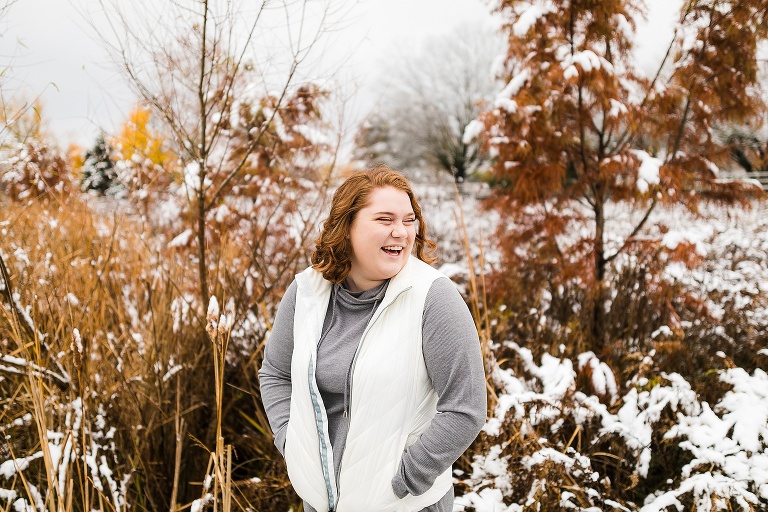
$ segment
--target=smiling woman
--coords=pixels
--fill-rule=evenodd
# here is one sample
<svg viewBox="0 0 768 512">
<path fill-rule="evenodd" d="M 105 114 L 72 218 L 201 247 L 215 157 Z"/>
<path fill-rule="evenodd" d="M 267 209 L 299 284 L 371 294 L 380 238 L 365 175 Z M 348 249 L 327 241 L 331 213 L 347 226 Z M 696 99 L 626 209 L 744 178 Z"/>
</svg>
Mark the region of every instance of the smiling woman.
<svg viewBox="0 0 768 512">
<path fill-rule="evenodd" d="M 401 174 L 381 165 L 371 171 L 352 174 L 340 187 L 334 196 L 329 215 L 312 256 L 313 267 L 322 274 L 324 278 L 336 284 L 344 281 L 353 272 L 352 286 L 355 274 L 365 273 L 365 267 L 374 263 L 388 242 L 393 246 L 402 247 L 400 265 L 385 270 L 383 276 L 372 280 L 378 283 L 399 273 L 414 248 L 418 259 L 430 263 L 435 259 L 429 255 L 435 251 L 436 245 L 426 237 L 426 226 L 419 205 L 407 180 Z M 401 223 L 405 235 L 395 223 Z M 378 246 L 374 233 L 379 233 Z M 364 253 L 372 246 L 371 253 Z"/>
<path fill-rule="evenodd" d="M 304 502 L 305 510 L 322 512 L 449 511 L 453 509 L 452 464 L 474 440 L 486 418 L 485 378 L 477 331 L 465 303 L 450 280 L 429 265 L 435 244 L 428 239 L 420 208 L 405 177 L 387 167 L 378 168 L 353 174 L 338 188 L 312 258 L 312 266 L 297 276 L 280 304 L 259 375 L 261 393 L 277 447 L 285 459 L 292 485 Z"/>
<path fill-rule="evenodd" d="M 403 267 L 410 255 L 415 237 L 415 216 L 408 194 L 398 189 L 388 186 L 374 189 L 370 194 L 367 205 L 358 212 L 352 224 L 349 237 L 352 250 L 350 272 L 345 281 L 350 291 L 362 291 L 371 289 L 397 274 Z"/>
</svg>

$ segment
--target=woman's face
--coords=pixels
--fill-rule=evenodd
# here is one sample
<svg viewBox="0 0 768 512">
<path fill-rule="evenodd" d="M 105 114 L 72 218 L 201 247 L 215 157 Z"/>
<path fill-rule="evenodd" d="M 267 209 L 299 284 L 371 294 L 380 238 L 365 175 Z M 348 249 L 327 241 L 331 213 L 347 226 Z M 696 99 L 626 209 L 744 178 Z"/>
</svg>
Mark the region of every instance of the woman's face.
<svg viewBox="0 0 768 512">
<path fill-rule="evenodd" d="M 369 196 L 367 205 L 358 212 L 352 223 L 349 236 L 352 248 L 351 269 L 346 281 L 350 290 L 358 291 L 371 289 L 397 274 L 402 269 L 411 253 L 416 233 L 416 218 L 407 192 L 387 186 L 373 189 Z"/>
</svg>

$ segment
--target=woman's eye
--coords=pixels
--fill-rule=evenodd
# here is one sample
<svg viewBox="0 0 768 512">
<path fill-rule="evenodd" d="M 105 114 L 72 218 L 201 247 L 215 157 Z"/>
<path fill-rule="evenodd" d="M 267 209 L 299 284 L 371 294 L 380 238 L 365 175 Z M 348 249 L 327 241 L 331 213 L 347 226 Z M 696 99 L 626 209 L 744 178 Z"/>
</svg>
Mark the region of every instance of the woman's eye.
<svg viewBox="0 0 768 512">
<path fill-rule="evenodd" d="M 405 219 L 403 222 L 406 224 L 413 224 L 415 221 L 415 219 Z"/>
<path fill-rule="evenodd" d="M 377 221 L 386 222 L 391 222 L 391 218 L 383 217 L 379 218 L 378 217 Z"/>
</svg>

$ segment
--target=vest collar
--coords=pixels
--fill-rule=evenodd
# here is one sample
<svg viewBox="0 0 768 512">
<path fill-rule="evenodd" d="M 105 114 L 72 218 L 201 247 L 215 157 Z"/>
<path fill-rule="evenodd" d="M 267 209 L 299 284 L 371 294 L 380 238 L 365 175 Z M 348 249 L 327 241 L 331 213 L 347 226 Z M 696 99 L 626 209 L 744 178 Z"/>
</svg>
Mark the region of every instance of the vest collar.
<svg viewBox="0 0 768 512">
<path fill-rule="evenodd" d="M 412 276 L 413 268 L 417 259 L 414 255 L 409 256 L 409 257 L 401 271 L 391 279 L 382 303 L 383 307 L 387 305 L 391 302 L 404 291 L 412 287 Z"/>
<path fill-rule="evenodd" d="M 326 294 L 330 294 L 332 283 L 324 279 L 321 273 L 311 267 L 305 270 L 296 276 L 297 280 L 298 291 L 308 297 L 320 297 Z M 387 304 L 402 292 L 412 287 L 412 277 L 413 267 L 418 264 L 415 256 L 411 255 L 400 272 L 391 279 L 384 298 L 383 303 Z"/>
</svg>

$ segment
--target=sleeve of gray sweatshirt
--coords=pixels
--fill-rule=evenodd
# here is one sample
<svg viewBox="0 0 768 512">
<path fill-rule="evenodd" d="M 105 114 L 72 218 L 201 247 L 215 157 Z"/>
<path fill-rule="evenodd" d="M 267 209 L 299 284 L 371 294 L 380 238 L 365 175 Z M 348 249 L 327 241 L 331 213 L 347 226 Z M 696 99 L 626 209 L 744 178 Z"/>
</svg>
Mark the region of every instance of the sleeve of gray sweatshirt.
<svg viewBox="0 0 768 512">
<path fill-rule="evenodd" d="M 297 288 L 295 280 L 286 291 L 279 306 L 265 350 L 262 366 L 259 372 L 259 383 L 261 396 L 274 438 L 274 442 L 280 453 L 284 455 L 286 428 L 290 414 L 291 380 L 290 370 L 294 344 L 293 327 Z"/>
<path fill-rule="evenodd" d="M 398 472 L 392 480 L 392 486 L 396 495 L 401 498 L 408 494 L 419 495 L 427 491 L 433 484 L 436 478 L 454 463 L 475 439 L 485 422 L 487 409 L 486 387 L 483 361 L 476 327 L 466 304 L 450 280 L 441 278 L 433 283 L 428 293 L 423 314 L 423 352 L 428 374 L 438 395 L 437 414 L 429 426 L 414 444 L 407 449 L 403 456 Z"/>
</svg>

